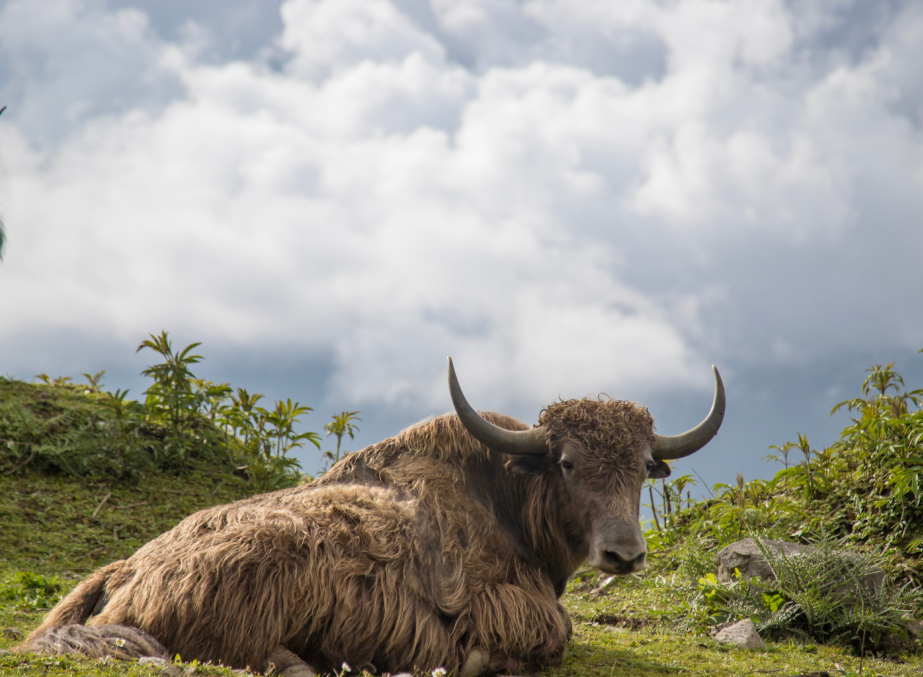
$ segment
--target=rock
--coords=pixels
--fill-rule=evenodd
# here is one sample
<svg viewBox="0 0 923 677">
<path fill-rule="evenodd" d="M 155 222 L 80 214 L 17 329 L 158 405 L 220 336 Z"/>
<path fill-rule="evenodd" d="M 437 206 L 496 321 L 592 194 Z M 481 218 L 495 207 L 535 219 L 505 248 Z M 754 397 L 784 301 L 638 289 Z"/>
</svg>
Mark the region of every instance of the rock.
<svg viewBox="0 0 923 677">
<path fill-rule="evenodd" d="M 719 581 L 725 584 L 733 583 L 735 568 L 739 571 L 742 579 L 757 577 L 770 581 L 776 578 L 772 568 L 754 539 L 748 537 L 727 546 L 718 552 L 716 576 Z M 762 545 L 771 554 L 773 559 L 780 559 L 783 555 L 787 558 L 795 557 L 818 552 L 817 547 L 776 540 L 763 539 Z M 858 583 L 868 591 L 879 594 L 884 584 L 885 571 L 876 565 L 858 578 Z M 848 579 L 837 591 L 841 594 L 848 595 L 856 590 L 856 582 Z M 852 553 L 834 550 L 833 554 L 848 559 L 857 557 Z"/>
<path fill-rule="evenodd" d="M 760 649 L 765 648 L 765 644 L 757 631 L 753 622 L 748 619 L 744 619 L 720 631 L 714 638 L 717 641 L 731 644 L 749 649 Z"/>
<path fill-rule="evenodd" d="M 20 631 L 16 629 L 11 627 L 7 627 L 0 631 L 0 635 L 7 639 L 14 640 L 18 640 L 22 639 L 23 635 Z"/>
<path fill-rule="evenodd" d="M 739 570 L 741 578 L 759 577 L 768 580 L 774 580 L 775 576 L 772 569 L 754 539 L 747 538 L 728 545 L 718 553 L 716 577 L 721 583 L 728 584 L 735 580 L 735 569 Z M 777 559 L 784 553 L 786 557 L 797 556 L 806 550 L 809 546 L 773 540 L 764 540 L 763 545 Z"/>
<path fill-rule="evenodd" d="M 914 640 L 920 639 L 923 634 L 923 622 L 921 622 L 908 615 L 904 615 L 901 619 L 908 634 Z"/>
<path fill-rule="evenodd" d="M 138 660 L 138 664 L 142 666 L 147 666 L 158 669 L 162 674 L 169 675 L 172 677 L 179 677 L 182 673 L 179 667 L 174 665 L 165 659 L 158 657 L 143 657 Z"/>
</svg>

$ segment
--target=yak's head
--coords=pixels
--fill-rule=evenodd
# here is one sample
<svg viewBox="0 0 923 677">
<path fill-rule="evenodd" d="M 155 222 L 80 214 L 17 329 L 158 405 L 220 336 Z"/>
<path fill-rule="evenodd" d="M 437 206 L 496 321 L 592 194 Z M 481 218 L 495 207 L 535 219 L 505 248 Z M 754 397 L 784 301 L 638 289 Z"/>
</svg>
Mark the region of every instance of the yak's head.
<svg viewBox="0 0 923 677">
<path fill-rule="evenodd" d="M 449 362 L 449 386 L 456 412 L 468 432 L 492 451 L 518 457 L 510 466 L 514 471 L 536 473 L 560 473 L 574 513 L 585 515 L 590 564 L 606 572 L 625 575 L 643 568 L 646 562 L 646 546 L 639 522 L 640 494 L 645 479 L 667 477 L 671 471 L 665 461 L 685 457 L 702 448 L 718 431 L 725 412 L 725 392 L 720 376 L 714 367 L 715 395 L 711 411 L 702 423 L 681 435 L 663 436 L 654 433 L 653 420 L 647 409 L 626 401 L 610 400 L 569 400 L 550 405 L 542 413 L 538 426 L 528 431 L 510 431 L 497 427 L 480 417 L 468 404 L 459 386 L 450 357 Z"/>
</svg>

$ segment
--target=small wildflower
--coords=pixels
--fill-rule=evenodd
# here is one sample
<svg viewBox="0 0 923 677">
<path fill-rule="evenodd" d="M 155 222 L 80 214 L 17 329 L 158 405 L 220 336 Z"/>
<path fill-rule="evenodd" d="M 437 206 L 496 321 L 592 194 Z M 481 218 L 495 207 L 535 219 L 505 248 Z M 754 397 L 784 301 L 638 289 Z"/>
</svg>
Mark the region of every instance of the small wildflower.
<svg viewBox="0 0 923 677">
<path fill-rule="evenodd" d="M 432 677 L 444 677 L 447 673 L 446 669 L 442 667 L 438 667 L 432 671 Z"/>
<path fill-rule="evenodd" d="M 351 672 L 352 670 L 351 666 L 346 662 L 344 661 L 342 664 L 341 668 L 343 672 Z"/>
<path fill-rule="evenodd" d="M 121 648 L 125 647 L 125 640 L 122 638 L 117 638 L 114 643 L 115 643 L 116 647 Z"/>
</svg>

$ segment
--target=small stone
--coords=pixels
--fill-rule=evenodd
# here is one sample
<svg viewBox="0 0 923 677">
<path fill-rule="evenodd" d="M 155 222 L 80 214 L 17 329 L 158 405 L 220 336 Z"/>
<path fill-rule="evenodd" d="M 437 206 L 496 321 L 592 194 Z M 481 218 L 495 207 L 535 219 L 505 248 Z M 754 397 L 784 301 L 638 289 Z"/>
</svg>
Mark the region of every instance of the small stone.
<svg viewBox="0 0 923 677">
<path fill-rule="evenodd" d="M 158 668 L 161 673 L 173 677 L 178 677 L 183 674 L 179 667 L 172 664 L 164 658 L 156 657 L 143 657 L 138 660 L 138 664 L 142 666 L 148 666 Z"/>
<path fill-rule="evenodd" d="M 23 635 L 20 631 L 12 627 L 8 627 L 1 630 L 0 635 L 6 639 L 17 640 L 22 639 Z"/>
<path fill-rule="evenodd" d="M 8 650 L 0 650 L 0 656 L 6 655 L 10 654 Z"/>
<path fill-rule="evenodd" d="M 901 619 L 907 632 L 911 638 L 916 640 L 921 638 L 923 635 L 923 622 L 921 622 L 908 615 L 904 615 Z"/>
<path fill-rule="evenodd" d="M 748 619 L 744 619 L 722 630 L 713 637 L 717 641 L 727 643 L 749 649 L 760 649 L 765 648 L 765 644 L 759 635 L 752 621 Z"/>
</svg>

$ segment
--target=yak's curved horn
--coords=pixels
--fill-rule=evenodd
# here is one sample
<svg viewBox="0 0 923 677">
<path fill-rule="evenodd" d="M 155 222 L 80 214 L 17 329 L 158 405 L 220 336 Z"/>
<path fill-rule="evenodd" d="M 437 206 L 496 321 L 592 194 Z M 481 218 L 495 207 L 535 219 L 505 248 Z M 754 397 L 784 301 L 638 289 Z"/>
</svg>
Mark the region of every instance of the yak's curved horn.
<svg viewBox="0 0 923 677">
<path fill-rule="evenodd" d="M 467 431 L 476 439 L 495 452 L 513 455 L 534 455 L 545 454 L 548 450 L 545 440 L 545 429 L 541 427 L 525 431 L 511 431 L 496 426 L 482 418 L 468 403 L 463 394 L 458 382 L 451 357 L 448 357 L 448 377 L 450 393 L 456 413 Z"/>
<path fill-rule="evenodd" d="M 713 364 L 713 369 L 715 380 L 715 392 L 713 404 L 708 415 L 699 425 L 684 433 L 674 436 L 667 436 L 655 435 L 655 440 L 653 444 L 653 457 L 658 460 L 670 460 L 682 458 L 696 452 L 708 443 L 717 433 L 723 421 L 726 405 L 726 400 L 724 386 L 717 368 Z"/>
</svg>

